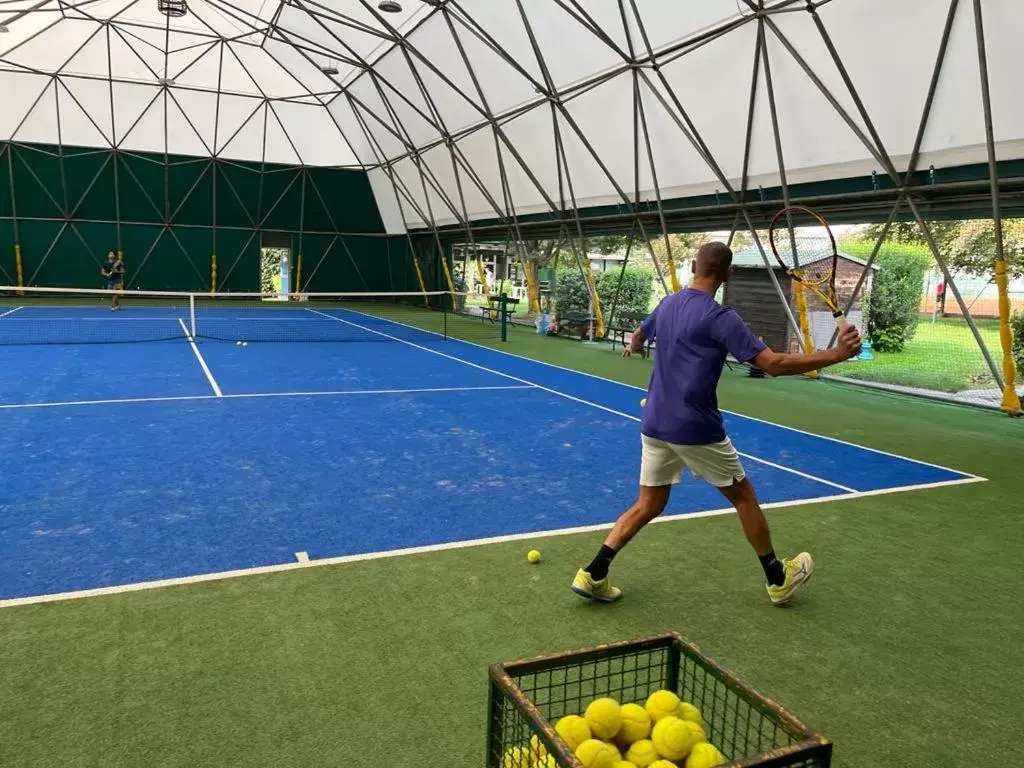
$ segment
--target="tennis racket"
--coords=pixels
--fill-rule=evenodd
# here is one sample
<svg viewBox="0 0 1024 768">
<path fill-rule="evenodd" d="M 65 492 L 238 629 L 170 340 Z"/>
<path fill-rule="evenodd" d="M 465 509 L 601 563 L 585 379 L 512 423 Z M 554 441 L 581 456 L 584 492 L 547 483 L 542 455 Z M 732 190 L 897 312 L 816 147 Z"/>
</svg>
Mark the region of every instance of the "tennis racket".
<svg viewBox="0 0 1024 768">
<path fill-rule="evenodd" d="M 826 221 L 811 209 L 800 206 L 790 206 L 776 213 L 769 228 L 769 239 L 771 248 L 777 260 L 791 278 L 797 281 L 820 297 L 833 314 L 837 328 L 841 329 L 846 323 L 846 319 L 839 305 L 835 287 L 838 253 L 835 239 Z"/>
</svg>

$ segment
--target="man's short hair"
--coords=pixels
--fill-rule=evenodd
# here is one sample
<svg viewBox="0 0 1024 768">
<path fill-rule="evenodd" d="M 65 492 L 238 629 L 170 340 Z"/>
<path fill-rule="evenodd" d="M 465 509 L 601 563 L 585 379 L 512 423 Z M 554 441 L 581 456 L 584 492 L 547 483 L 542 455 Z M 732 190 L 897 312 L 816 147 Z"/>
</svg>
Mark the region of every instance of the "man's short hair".
<svg viewBox="0 0 1024 768">
<path fill-rule="evenodd" d="M 696 258 L 695 274 L 699 277 L 714 277 L 723 281 L 727 279 L 732 262 L 733 254 L 731 250 L 726 244 L 719 241 L 711 241 L 701 246 L 697 251 Z"/>
</svg>

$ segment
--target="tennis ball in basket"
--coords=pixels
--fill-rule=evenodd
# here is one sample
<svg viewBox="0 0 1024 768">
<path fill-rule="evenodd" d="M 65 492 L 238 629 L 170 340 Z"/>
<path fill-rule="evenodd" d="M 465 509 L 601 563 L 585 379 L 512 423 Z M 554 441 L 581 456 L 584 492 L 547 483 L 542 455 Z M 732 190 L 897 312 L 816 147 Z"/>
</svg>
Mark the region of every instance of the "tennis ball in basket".
<svg viewBox="0 0 1024 768">
<path fill-rule="evenodd" d="M 649 765 L 648 768 L 677 768 L 676 764 L 670 761 L 662 759 L 660 759 Z"/>
<path fill-rule="evenodd" d="M 589 725 L 585 719 L 577 715 L 567 715 L 559 720 L 555 726 L 555 730 L 562 739 L 569 746 L 571 750 L 575 751 L 579 745 L 591 738 L 592 734 Z"/>
<path fill-rule="evenodd" d="M 675 716 L 682 720 L 689 721 L 695 723 L 703 729 L 706 728 L 700 710 L 692 704 L 688 702 L 682 701 L 680 703 Z"/>
<path fill-rule="evenodd" d="M 650 716 L 642 706 L 634 703 L 621 705 L 621 726 L 615 740 L 622 746 L 627 748 L 635 742 L 648 737 L 652 726 Z"/>
<path fill-rule="evenodd" d="M 642 739 L 631 745 L 626 755 L 627 759 L 639 768 L 646 768 L 659 759 L 659 756 L 652 741 L 648 739 Z"/>
<path fill-rule="evenodd" d="M 652 740 L 659 755 L 668 760 L 677 761 L 687 756 L 695 745 L 706 740 L 705 732 L 696 724 L 673 716 L 663 718 L 656 723 L 652 732 Z"/>
<path fill-rule="evenodd" d="M 531 768 L 533 761 L 527 748 L 519 746 L 514 746 L 505 752 L 501 764 L 501 768 Z"/>
<path fill-rule="evenodd" d="M 588 705 L 584 715 L 593 736 L 600 739 L 612 739 L 620 729 L 622 721 L 620 704 L 612 698 L 604 697 L 595 700 Z"/>
<path fill-rule="evenodd" d="M 578 746 L 575 751 L 576 757 L 588 768 L 611 768 L 622 759 L 618 749 L 611 744 L 595 739 L 589 739 Z"/>
<path fill-rule="evenodd" d="M 541 554 L 539 550 L 533 549 L 528 552 L 527 557 L 528 561 L 533 564 L 539 563 L 541 559 Z"/>
<path fill-rule="evenodd" d="M 541 758 L 548 754 L 547 749 L 536 734 L 535 734 L 530 737 L 529 746 L 530 754 L 539 760 Z"/>
<path fill-rule="evenodd" d="M 708 742 L 702 742 L 695 745 L 687 759 L 684 768 L 712 768 L 724 764 L 726 760 L 725 756 L 712 744 Z"/>
<path fill-rule="evenodd" d="M 618 762 L 613 765 L 613 768 L 637 768 L 634 764 L 628 761 L 622 761 Z"/>
<path fill-rule="evenodd" d="M 658 690 L 651 694 L 648 698 L 645 704 L 645 709 L 651 718 L 652 722 L 656 723 L 663 718 L 671 715 L 675 715 L 681 702 L 678 696 L 673 692 L 666 690 Z"/>
</svg>

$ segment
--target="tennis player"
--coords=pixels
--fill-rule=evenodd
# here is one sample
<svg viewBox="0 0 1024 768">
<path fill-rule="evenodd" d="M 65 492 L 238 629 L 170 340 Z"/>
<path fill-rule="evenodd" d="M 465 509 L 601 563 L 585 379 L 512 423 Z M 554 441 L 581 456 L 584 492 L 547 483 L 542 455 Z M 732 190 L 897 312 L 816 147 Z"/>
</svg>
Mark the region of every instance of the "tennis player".
<svg viewBox="0 0 1024 768">
<path fill-rule="evenodd" d="M 626 357 L 641 350 L 648 339 L 657 339 L 655 362 L 641 423 L 642 452 L 638 501 L 620 516 L 593 561 L 578 571 L 570 588 L 583 597 L 608 603 L 621 597 L 621 590 L 609 582 L 608 571 L 614 557 L 648 523 L 664 511 L 673 485 L 678 483 L 685 468 L 715 486 L 737 510 L 747 539 L 755 550 L 765 574 L 768 596 L 773 604 L 786 604 L 815 571 L 812 556 L 805 551 L 788 560 L 776 558 L 766 519 L 736 451 L 726 434 L 715 394 L 727 354 L 764 370 L 771 376 L 797 375 L 839 363 L 857 355 L 862 344 L 856 327 L 845 325 L 834 348 L 809 354 L 776 353 L 755 336 L 733 309 L 721 306 L 712 298 L 731 275 L 732 252 L 724 243 L 711 241 L 697 250 L 691 286 L 665 298 L 637 330 L 623 353 Z"/>
<path fill-rule="evenodd" d="M 123 287 L 124 272 L 125 272 L 123 260 L 115 251 L 109 251 L 105 262 L 101 267 L 101 274 L 105 280 L 107 290 L 116 291 L 120 291 Z M 120 308 L 119 299 L 119 294 L 115 293 L 112 295 L 111 310 L 115 311 Z"/>
</svg>

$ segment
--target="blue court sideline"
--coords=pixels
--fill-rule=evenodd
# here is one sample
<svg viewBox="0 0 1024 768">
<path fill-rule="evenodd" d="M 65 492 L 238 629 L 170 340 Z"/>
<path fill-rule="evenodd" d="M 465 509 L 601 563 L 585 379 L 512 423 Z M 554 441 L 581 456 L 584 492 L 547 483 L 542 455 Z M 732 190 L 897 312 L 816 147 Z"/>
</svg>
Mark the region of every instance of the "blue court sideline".
<svg viewBox="0 0 1024 768">
<path fill-rule="evenodd" d="M 7 347 L 0 381 L 0 602 L 18 599 L 295 562 L 300 551 L 314 560 L 610 523 L 635 495 L 639 444 L 637 422 L 641 390 L 463 342 L 442 339 L 357 313 L 334 309 L 334 320 L 363 327 L 380 342 L 260 344 L 201 343 L 197 346 L 225 397 L 216 397 L 187 340 L 132 344 Z M 843 497 L 917 486 L 972 481 L 967 475 L 729 413 L 726 424 L 764 503 Z M 722 508 L 721 496 L 703 483 L 688 482 L 673 498 L 667 514 L 684 515 Z"/>
</svg>

